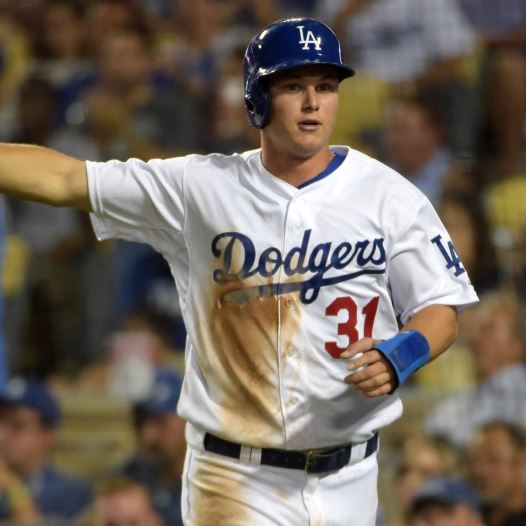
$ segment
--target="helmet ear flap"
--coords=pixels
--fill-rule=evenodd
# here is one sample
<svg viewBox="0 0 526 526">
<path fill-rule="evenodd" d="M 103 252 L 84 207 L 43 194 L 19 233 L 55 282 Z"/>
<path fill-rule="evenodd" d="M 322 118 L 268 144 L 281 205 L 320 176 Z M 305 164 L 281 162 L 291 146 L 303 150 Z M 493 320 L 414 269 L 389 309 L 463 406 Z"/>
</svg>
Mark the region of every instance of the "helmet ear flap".
<svg viewBox="0 0 526 526">
<path fill-rule="evenodd" d="M 270 117 L 270 98 L 265 89 L 261 87 L 260 83 L 258 81 L 251 83 L 251 90 L 246 92 L 244 99 L 245 105 L 250 123 L 255 129 L 262 129 L 268 124 Z"/>
</svg>

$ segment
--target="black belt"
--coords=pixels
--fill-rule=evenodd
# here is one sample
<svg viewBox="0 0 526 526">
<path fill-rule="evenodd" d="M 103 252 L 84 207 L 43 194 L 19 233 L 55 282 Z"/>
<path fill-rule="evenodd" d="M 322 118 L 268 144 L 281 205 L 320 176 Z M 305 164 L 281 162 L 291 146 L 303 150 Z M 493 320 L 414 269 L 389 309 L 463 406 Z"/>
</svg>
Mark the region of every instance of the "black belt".
<svg viewBox="0 0 526 526">
<path fill-rule="evenodd" d="M 266 448 L 261 449 L 261 459 L 259 463 L 272 466 L 302 470 L 308 473 L 321 473 L 338 470 L 347 465 L 351 457 L 352 444 L 323 449 L 317 449 L 302 451 L 287 450 Z M 206 432 L 204 439 L 204 450 L 229 457 L 239 459 L 241 455 L 241 445 L 215 436 Z M 367 441 L 364 455 L 360 460 L 367 458 L 377 450 L 378 444 L 378 433 Z"/>
</svg>

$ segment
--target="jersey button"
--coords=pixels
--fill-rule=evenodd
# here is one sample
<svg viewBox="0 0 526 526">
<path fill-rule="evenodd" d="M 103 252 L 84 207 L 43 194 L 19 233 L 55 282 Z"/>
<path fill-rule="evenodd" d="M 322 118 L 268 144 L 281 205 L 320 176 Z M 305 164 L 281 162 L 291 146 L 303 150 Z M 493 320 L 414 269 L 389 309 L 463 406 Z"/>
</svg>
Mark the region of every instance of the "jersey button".
<svg viewBox="0 0 526 526">
<path fill-rule="evenodd" d="M 297 352 L 297 349 L 293 347 L 289 349 L 288 355 L 289 357 L 293 357 Z"/>
<path fill-rule="evenodd" d="M 293 406 L 297 404 L 298 402 L 298 398 L 296 397 L 292 397 L 290 400 L 290 405 Z"/>
<path fill-rule="evenodd" d="M 287 308 L 289 308 L 289 309 L 294 307 L 295 303 L 293 299 L 289 298 L 290 299 L 287 299 L 285 303 Z"/>
<path fill-rule="evenodd" d="M 297 221 L 294 225 L 294 227 L 296 230 L 300 230 L 304 227 L 304 223 L 300 221 Z"/>
</svg>

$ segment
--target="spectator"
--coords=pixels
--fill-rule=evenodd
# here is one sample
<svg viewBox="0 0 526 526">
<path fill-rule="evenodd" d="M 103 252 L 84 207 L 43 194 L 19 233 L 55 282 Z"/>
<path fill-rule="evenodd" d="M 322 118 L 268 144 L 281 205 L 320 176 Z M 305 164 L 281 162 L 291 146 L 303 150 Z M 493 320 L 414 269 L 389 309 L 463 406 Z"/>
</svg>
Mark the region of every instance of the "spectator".
<svg viewBox="0 0 526 526">
<path fill-rule="evenodd" d="M 0 292 L 0 392 L 5 390 L 8 373 L 8 351 L 5 326 L 5 277 L 4 278 L 3 286 Z M 0 199 L 0 275 L 5 275 L 4 266 L 6 258 L 7 239 L 6 206 L 5 199 Z"/>
<path fill-rule="evenodd" d="M 91 518 L 80 522 L 79 525 L 84 526 L 160 526 L 164 524 L 154 509 L 148 491 L 141 485 L 132 479 L 114 476 L 105 479 L 99 483 L 94 501 Z M 166 526 L 171 526 L 171 523 L 166 523 Z"/>
<path fill-rule="evenodd" d="M 170 51 L 178 82 L 185 86 L 188 92 L 200 99 L 203 104 L 210 92 L 210 86 L 213 81 L 217 66 L 218 50 L 221 46 L 221 39 L 226 36 L 223 25 L 224 15 L 221 11 L 221 2 L 214 2 L 210 0 L 194 0 L 190 2 L 176 2 L 174 13 L 175 31 L 173 31 L 170 46 Z"/>
<path fill-rule="evenodd" d="M 100 46 L 104 45 L 106 35 L 108 35 L 129 29 L 143 32 L 148 30 L 147 22 L 148 18 L 145 11 L 138 1 L 134 0 L 91 0 L 84 3 L 86 8 L 84 15 L 85 28 L 84 33 L 87 38 L 87 45 L 90 56 L 95 57 L 101 53 Z"/>
<path fill-rule="evenodd" d="M 280 18 L 287 18 L 278 4 L 283 3 L 278 0 L 232 0 L 229 2 L 215 2 L 216 6 L 213 6 L 218 10 L 221 22 L 223 24 L 233 25 L 239 27 L 246 26 L 254 28 L 265 26 Z M 292 16 L 299 16 L 299 8 L 296 8 L 295 12 Z M 209 0 L 205 0 L 204 4 L 215 4 Z M 307 4 L 307 1 L 301 2 Z"/>
<path fill-rule="evenodd" d="M 482 51 L 483 63 L 481 79 L 482 96 L 486 111 L 487 123 L 490 129 L 490 142 L 483 145 L 482 156 L 488 150 L 497 156 L 498 173 L 505 176 L 514 174 L 523 167 L 525 142 L 524 137 L 524 128 L 526 121 L 526 3 L 522 0 L 506 0 L 499 2 L 488 0 L 458 0 L 459 4 L 477 32 Z"/>
<path fill-rule="evenodd" d="M 243 61 L 244 47 L 239 46 L 234 48 L 231 52 L 223 61 L 216 76 L 214 95 L 212 99 L 210 128 L 208 150 L 228 154 L 258 147 L 258 136 L 254 129 L 249 126 L 243 101 L 243 76 L 238 65 Z"/>
<path fill-rule="evenodd" d="M 490 240 L 491 236 L 488 220 L 481 203 L 482 199 L 477 193 L 462 191 L 454 191 L 443 195 L 438 213 L 451 236 L 455 249 L 462 261 L 463 265 L 466 269 L 475 288 L 478 292 L 488 291 L 495 288 L 499 282 L 499 273 L 495 249 Z"/>
<path fill-rule="evenodd" d="M 318 0 L 281 0 L 279 1 L 281 12 L 284 17 L 296 17 L 301 16 L 310 17 L 314 15 L 316 8 L 318 3 L 323 3 Z"/>
<path fill-rule="evenodd" d="M 45 376 L 58 370 L 65 371 L 81 361 L 79 357 L 86 354 L 78 337 L 77 313 L 80 301 L 82 280 L 80 273 L 80 265 L 86 250 L 93 241 L 93 237 L 87 232 L 86 222 L 75 210 L 68 208 L 57 209 L 43 204 L 11 199 L 9 205 L 12 220 L 11 231 L 25 243 L 29 251 L 29 264 L 23 287 L 9 299 L 7 315 L 8 340 L 10 344 L 10 363 L 15 372 L 31 370 L 34 375 Z M 99 157 L 99 153 L 94 144 L 81 130 L 56 126 L 57 94 L 49 82 L 37 76 L 29 76 L 21 87 L 17 107 L 18 126 L 12 139 L 16 142 L 46 144 L 78 158 Z M 45 356 L 40 352 L 43 347 L 48 350 Z M 84 329 L 89 333 L 88 319 Z"/>
<path fill-rule="evenodd" d="M 456 451 L 447 442 L 422 435 L 418 437 L 413 437 L 404 442 L 400 457 L 400 461 L 396 471 L 396 476 L 393 486 L 393 491 L 396 495 L 396 501 L 398 505 L 398 519 L 391 523 L 390 526 L 408 526 L 410 522 L 410 514 L 411 504 L 420 487 L 426 480 L 439 475 L 452 474 L 457 470 L 458 460 Z"/>
<path fill-rule="evenodd" d="M 525 291 L 526 273 L 526 179 L 525 174 L 519 173 L 514 176 L 510 176 L 494 182 L 487 188 L 485 197 L 492 234 L 498 257 L 499 270 L 506 279 L 513 282 L 521 289 L 523 296 Z"/>
<path fill-rule="evenodd" d="M 126 323 L 126 319 L 138 313 L 156 320 L 159 328 L 163 328 L 170 345 L 182 349 L 184 345 L 186 333 L 182 319 L 178 291 L 172 279 L 170 268 L 164 259 L 148 245 L 116 241 L 116 288 L 114 308 L 117 324 Z"/>
<path fill-rule="evenodd" d="M 78 1 L 64 0 L 46 0 L 42 5 L 37 27 L 31 34 L 33 41 L 33 54 L 35 59 L 33 64 L 32 73 L 46 79 L 56 90 L 58 95 L 58 106 L 60 122 L 64 122 L 66 110 L 73 101 L 78 90 L 84 84 L 89 82 L 93 74 L 92 65 L 86 52 L 84 28 L 81 5 Z"/>
<path fill-rule="evenodd" d="M 140 0 L 140 4 L 146 13 L 151 16 L 158 20 L 162 20 L 167 18 L 171 16 L 172 14 L 175 2 L 172 0 Z"/>
<path fill-rule="evenodd" d="M 436 406 L 426 420 L 427 431 L 432 435 L 446 438 L 459 447 L 466 447 L 477 429 L 485 423 L 498 419 L 521 425 L 526 424 L 526 366 L 524 362 L 524 352 L 523 317 L 518 299 L 513 290 L 504 289 L 497 291 L 489 292 L 482 296 L 480 304 L 475 307 L 465 325 L 467 343 L 471 350 L 478 384 L 472 389 L 453 394 Z"/>
<path fill-rule="evenodd" d="M 85 94 L 87 121 L 90 131 L 104 152 L 104 157 L 125 156 L 136 156 L 142 158 L 171 155 L 177 151 L 198 150 L 201 138 L 200 111 L 180 87 L 173 85 L 167 75 L 154 68 L 150 36 L 147 32 L 129 27 L 106 35 L 100 45 L 99 64 L 96 83 Z"/>
<path fill-rule="evenodd" d="M 195 99 L 187 94 L 181 86 L 174 85 L 168 76 L 154 67 L 152 44 L 149 33 L 135 28 L 126 28 L 103 36 L 103 42 L 100 46 L 100 58 L 97 83 L 85 94 L 87 117 L 86 124 L 106 158 L 119 157 L 133 157 L 146 158 L 170 156 L 188 150 L 199 151 L 206 135 L 203 131 L 203 110 L 196 105 Z M 116 304 L 111 307 L 116 311 L 117 324 L 126 315 L 145 306 L 154 287 L 169 277 L 170 283 L 167 288 L 174 294 L 175 288 L 171 281 L 170 271 L 163 258 L 149 246 L 121 241 L 116 245 L 116 260 L 118 279 L 116 283 Z"/>
<path fill-rule="evenodd" d="M 18 94 L 18 90 L 29 70 L 31 58 L 28 39 L 19 22 L 4 3 L 0 5 L 0 136 L 4 139 L 10 136 L 13 128 L 16 124 L 16 118 L 14 114 L 14 108 Z"/>
<path fill-rule="evenodd" d="M 384 127 L 384 139 L 386 150 L 387 162 L 419 188 L 430 200 L 434 207 L 438 208 L 445 189 L 454 185 L 462 185 L 462 175 L 455 166 L 453 156 L 445 142 L 443 125 L 440 110 L 431 99 L 421 96 L 399 96 L 392 101 L 388 110 Z"/>
<path fill-rule="evenodd" d="M 369 73 L 379 80 L 398 90 L 413 90 L 433 96 L 445 117 L 447 142 L 455 154 L 473 150 L 472 137 L 475 120 L 473 89 L 466 81 L 463 71 L 465 58 L 474 52 L 475 38 L 474 32 L 454 0 L 328 0 L 319 3 L 319 12 L 333 23 L 337 33 L 348 38 L 349 55 L 359 71 Z"/>
<path fill-rule="evenodd" d="M 524 430 L 512 424 L 494 421 L 483 426 L 476 434 L 470 445 L 468 466 L 473 484 L 477 490 L 482 501 L 485 519 L 488 526 L 524 526 L 526 522 L 526 489 L 525 485 L 526 463 L 526 441 Z"/>
<path fill-rule="evenodd" d="M 472 284 L 479 293 L 490 292 L 502 282 L 501 271 L 498 265 L 495 248 L 491 242 L 491 236 L 487 218 L 481 203 L 482 199 L 476 192 L 458 191 L 450 191 L 443 195 L 438 213 L 451 236 L 455 251 L 460 258 L 464 267 L 469 274 Z M 459 336 L 448 352 L 438 360 L 433 361 L 428 367 L 420 369 L 414 377 L 421 388 L 430 388 L 448 395 L 449 391 L 470 389 L 477 383 L 473 360 L 473 353 L 465 341 L 464 323 L 469 323 L 470 311 L 460 314 L 460 331 Z"/>
<path fill-rule="evenodd" d="M 181 387 L 181 379 L 170 370 L 157 370 L 151 393 L 148 397 L 135 404 L 133 410 L 133 417 L 137 440 L 137 452 L 118 470 L 144 485 L 150 492 L 154 506 L 168 526 L 182 526 L 181 509 L 181 478 L 186 448 L 184 435 L 185 423 L 176 413 Z"/>
<path fill-rule="evenodd" d="M 0 422 L 0 518 L 30 523 L 40 519 L 50 519 L 58 523 L 72 519 L 88 505 L 91 497 L 91 491 L 85 483 L 63 473 L 52 464 L 51 456 L 56 434 L 61 418 L 59 405 L 46 386 L 32 379 L 14 378 L 9 381 L 7 388 L 0 397 L 2 408 Z"/>
<path fill-rule="evenodd" d="M 98 394 L 103 393 L 109 396 L 127 402 L 135 402 L 145 398 L 150 392 L 157 367 L 178 368 L 183 366 L 183 353 L 175 351 L 169 344 L 169 329 L 165 320 L 143 313 L 133 314 L 125 318 L 115 331 L 111 334 L 105 343 L 105 353 L 102 358 L 84 368 L 75 383 L 76 387 L 87 394 Z"/>
<path fill-rule="evenodd" d="M 414 526 L 484 526 L 479 503 L 476 493 L 472 487 L 459 478 L 448 476 L 442 476 L 429 479 L 423 483 L 412 502 L 411 513 Z"/>
</svg>

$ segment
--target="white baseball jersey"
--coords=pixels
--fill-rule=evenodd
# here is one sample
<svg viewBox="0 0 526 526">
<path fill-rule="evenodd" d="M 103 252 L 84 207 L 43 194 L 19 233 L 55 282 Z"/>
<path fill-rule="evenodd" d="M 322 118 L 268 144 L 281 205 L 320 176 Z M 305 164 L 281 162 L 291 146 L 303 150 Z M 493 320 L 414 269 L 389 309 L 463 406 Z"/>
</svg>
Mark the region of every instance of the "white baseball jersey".
<svg viewBox="0 0 526 526">
<path fill-rule="evenodd" d="M 380 163 L 350 148 L 332 147 L 347 158 L 335 171 L 298 189 L 272 175 L 262 165 L 259 149 L 238 155 L 193 155 L 165 160 L 87 163 L 93 226 L 99 239 L 117 237 L 150 244 L 167 258 L 177 285 L 187 331 L 186 370 L 178 413 L 189 422 L 188 442 L 198 448 L 204 431 L 253 447 L 305 449 L 362 441 L 400 416 L 403 407 L 397 394 L 369 399 L 343 381 L 348 361 L 337 357 L 352 342 L 364 336 L 385 339 L 398 333 L 397 317 L 403 322 L 431 303 L 464 306 L 478 300 L 446 231 L 426 197 L 402 176 Z"/>
</svg>

